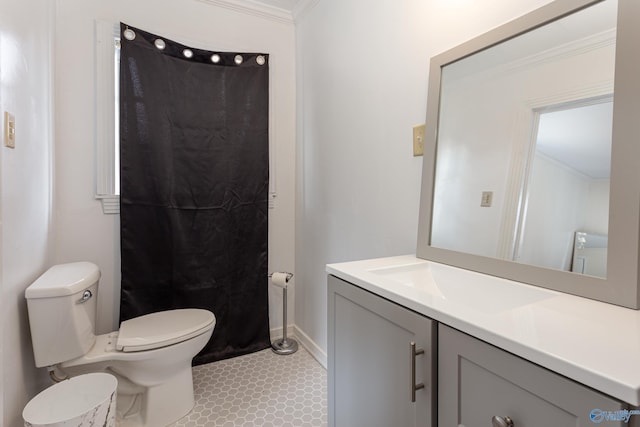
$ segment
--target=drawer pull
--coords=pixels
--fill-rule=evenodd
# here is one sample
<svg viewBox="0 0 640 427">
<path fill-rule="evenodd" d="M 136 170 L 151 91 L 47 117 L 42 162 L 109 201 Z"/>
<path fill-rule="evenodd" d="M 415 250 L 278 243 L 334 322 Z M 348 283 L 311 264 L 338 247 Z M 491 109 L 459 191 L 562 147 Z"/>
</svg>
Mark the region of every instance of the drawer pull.
<svg viewBox="0 0 640 427">
<path fill-rule="evenodd" d="M 493 416 L 492 419 L 492 426 L 495 427 L 514 427 L 514 423 L 512 419 L 509 417 Z"/>
<path fill-rule="evenodd" d="M 416 384 L 415 376 L 416 374 L 416 356 L 421 355 L 425 353 L 424 349 L 416 349 L 416 345 L 415 341 L 410 343 L 411 363 L 411 376 L 410 374 L 411 382 L 411 401 L 412 403 L 416 401 L 416 390 L 422 389 L 425 387 L 424 383 Z"/>
</svg>

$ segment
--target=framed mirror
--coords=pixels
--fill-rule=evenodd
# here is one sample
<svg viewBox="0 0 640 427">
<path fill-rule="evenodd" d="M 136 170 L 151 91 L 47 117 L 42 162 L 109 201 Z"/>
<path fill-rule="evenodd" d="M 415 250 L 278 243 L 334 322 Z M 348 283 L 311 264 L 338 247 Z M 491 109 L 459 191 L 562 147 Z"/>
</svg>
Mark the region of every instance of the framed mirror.
<svg viewBox="0 0 640 427">
<path fill-rule="evenodd" d="M 640 43 L 640 3 L 635 0 L 558 0 L 431 59 L 417 257 L 636 309 L 640 308 L 639 292 L 640 194 L 640 61 L 635 51 Z"/>
</svg>

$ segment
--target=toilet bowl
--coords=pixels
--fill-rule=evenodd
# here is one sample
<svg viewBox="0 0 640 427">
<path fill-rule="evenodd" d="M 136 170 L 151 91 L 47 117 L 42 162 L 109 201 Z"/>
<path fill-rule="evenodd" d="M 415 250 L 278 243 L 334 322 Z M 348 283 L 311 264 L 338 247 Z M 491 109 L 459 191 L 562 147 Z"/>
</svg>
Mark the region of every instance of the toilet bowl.
<svg viewBox="0 0 640 427">
<path fill-rule="evenodd" d="M 108 372 L 118 379 L 117 404 L 118 425 L 124 427 L 142 426 L 156 427 L 169 425 L 187 414 L 194 405 L 191 360 L 208 342 L 215 326 L 215 317 L 210 311 L 199 309 L 180 309 L 152 313 L 122 322 L 119 331 L 95 336 L 96 295 L 100 274 L 97 266 L 87 261 L 53 266 L 32 284 L 25 292 L 27 303 L 36 366 L 49 368 L 54 377 L 74 376 L 94 372 Z"/>
</svg>

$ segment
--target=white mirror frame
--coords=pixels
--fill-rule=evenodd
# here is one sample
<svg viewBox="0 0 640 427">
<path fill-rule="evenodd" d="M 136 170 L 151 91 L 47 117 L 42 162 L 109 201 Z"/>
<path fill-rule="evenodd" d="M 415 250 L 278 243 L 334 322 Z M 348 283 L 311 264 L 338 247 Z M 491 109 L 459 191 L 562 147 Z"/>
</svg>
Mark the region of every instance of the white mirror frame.
<svg viewBox="0 0 640 427">
<path fill-rule="evenodd" d="M 425 141 L 417 250 L 417 257 L 479 272 L 635 309 L 640 309 L 639 279 L 640 231 L 640 58 L 637 51 L 640 40 L 640 0 L 618 0 L 614 93 L 612 164 L 609 215 L 609 244 L 607 260 L 607 278 L 600 278 L 524 264 L 517 262 L 459 252 L 430 246 L 437 143 L 437 135 L 441 72 L 443 66 L 594 4 L 601 0 L 557 0 L 433 58 L 430 65 Z"/>
</svg>

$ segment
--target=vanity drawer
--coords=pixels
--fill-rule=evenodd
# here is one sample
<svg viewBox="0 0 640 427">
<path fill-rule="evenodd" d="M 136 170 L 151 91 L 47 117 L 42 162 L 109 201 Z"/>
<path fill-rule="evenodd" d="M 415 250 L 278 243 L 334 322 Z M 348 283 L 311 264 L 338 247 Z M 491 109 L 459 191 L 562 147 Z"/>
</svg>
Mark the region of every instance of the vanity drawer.
<svg viewBox="0 0 640 427">
<path fill-rule="evenodd" d="M 596 409 L 612 415 L 627 408 L 625 404 L 514 355 L 439 323 L 438 331 L 438 425 L 450 427 L 489 427 L 496 426 L 531 427 L 572 427 L 597 425 L 598 419 L 590 420 L 590 414 Z M 600 422 L 608 427 L 628 425 L 623 421 L 615 421 L 603 418 Z M 492 424 L 493 416 L 502 417 L 503 424 L 498 420 Z M 510 425 L 506 417 L 512 419 Z"/>
</svg>

